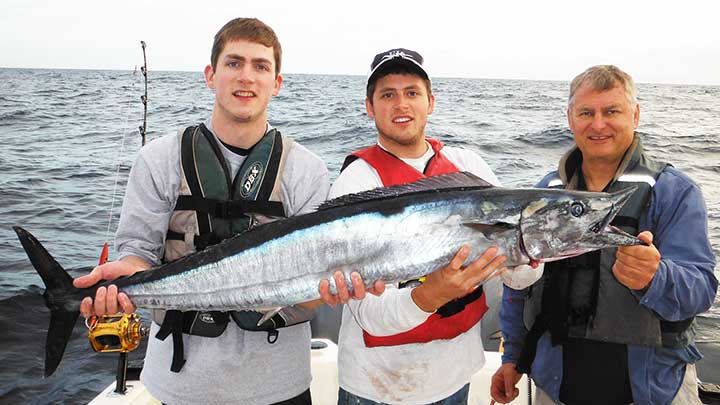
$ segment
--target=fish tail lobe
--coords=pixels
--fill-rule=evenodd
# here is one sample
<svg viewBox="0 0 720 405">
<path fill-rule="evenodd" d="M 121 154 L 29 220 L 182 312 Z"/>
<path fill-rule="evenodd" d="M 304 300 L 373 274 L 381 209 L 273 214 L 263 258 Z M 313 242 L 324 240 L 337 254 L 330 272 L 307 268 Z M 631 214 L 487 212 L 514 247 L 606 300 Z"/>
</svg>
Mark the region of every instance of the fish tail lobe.
<svg viewBox="0 0 720 405">
<path fill-rule="evenodd" d="M 73 286 L 73 279 L 32 234 L 19 226 L 14 226 L 13 228 L 35 269 L 45 284 L 46 289 L 44 296 L 46 305 L 51 312 L 50 324 L 46 338 L 45 363 L 45 377 L 50 376 L 58 367 L 70 338 L 79 314 L 79 308 L 70 302 L 78 289 Z M 77 309 L 67 309 L 73 306 Z"/>
</svg>

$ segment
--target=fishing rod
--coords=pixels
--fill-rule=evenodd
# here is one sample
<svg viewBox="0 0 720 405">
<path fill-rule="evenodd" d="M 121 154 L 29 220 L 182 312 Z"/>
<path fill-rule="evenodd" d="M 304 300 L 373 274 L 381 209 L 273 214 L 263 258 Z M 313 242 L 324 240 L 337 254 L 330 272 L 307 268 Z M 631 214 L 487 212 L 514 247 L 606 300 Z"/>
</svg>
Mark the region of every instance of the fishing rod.
<svg viewBox="0 0 720 405">
<path fill-rule="evenodd" d="M 88 336 L 91 346 L 97 353 L 119 353 L 117 366 L 115 394 L 124 395 L 127 391 L 128 353 L 139 346 L 141 338 L 148 334 L 149 328 L 142 326 L 140 319 L 136 313 L 126 314 L 94 316 L 86 320 L 86 325 L 89 329 Z M 148 78 L 147 74 L 146 45 L 145 41 L 140 41 L 143 52 L 143 65 L 140 70 L 144 77 L 144 94 L 140 96 L 144 107 L 143 118 L 143 124 L 139 128 L 143 147 L 146 143 L 147 123 Z M 101 265 L 108 261 L 108 237 L 110 229 L 120 167 L 120 163 L 118 159 L 117 168 L 106 237 L 99 263 Z M 119 157 L 124 149 L 125 130 L 124 132 Z"/>
<path fill-rule="evenodd" d="M 145 93 L 140 97 L 144 105 L 143 125 L 139 127 L 142 139 L 142 145 L 144 146 L 146 137 L 147 115 L 147 67 L 145 51 L 146 45 L 144 41 L 140 41 L 143 51 L 144 66 L 141 67 L 141 71 L 144 75 L 145 87 Z M 115 178 L 115 184 L 112 196 L 111 206 L 109 214 L 108 225 L 104 244 L 101 253 L 98 264 L 99 265 L 105 264 L 108 260 L 109 246 L 107 241 L 112 221 L 112 214 L 114 206 L 115 191 L 119 174 L 120 165 L 118 162 Z M 124 145 L 124 134 L 123 136 L 123 147 Z M 136 72 L 136 69 L 133 73 L 133 76 Z M 125 148 L 121 148 L 122 151 Z"/>
<path fill-rule="evenodd" d="M 143 119 L 143 125 L 139 127 L 139 129 L 142 141 L 142 146 L 144 146 L 146 142 L 147 126 L 147 111 L 148 89 L 147 63 L 146 54 L 146 45 L 145 41 L 140 41 L 143 53 L 143 65 L 140 69 L 144 77 L 144 93 L 141 97 L 141 100 L 144 106 Z M 121 164 L 118 157 L 118 162 L 115 177 L 114 185 L 111 202 L 111 207 L 109 212 L 108 225 L 105 240 L 98 264 L 101 265 L 108 261 L 108 239 L 112 222 L 112 216 Z M 125 137 L 129 116 L 128 114 L 125 122 L 119 157 L 121 156 L 124 149 Z M 133 73 L 133 77 L 137 71 L 137 65 Z"/>
<path fill-rule="evenodd" d="M 142 146 L 144 146 L 146 142 L 147 128 L 147 113 L 148 91 L 148 75 L 146 55 L 146 43 L 141 40 L 140 42 L 142 47 L 144 64 L 141 68 L 141 72 L 144 77 L 144 94 L 140 97 L 144 107 L 143 118 L 143 124 L 139 128 L 140 133 L 142 141 L 141 142 Z"/>
</svg>

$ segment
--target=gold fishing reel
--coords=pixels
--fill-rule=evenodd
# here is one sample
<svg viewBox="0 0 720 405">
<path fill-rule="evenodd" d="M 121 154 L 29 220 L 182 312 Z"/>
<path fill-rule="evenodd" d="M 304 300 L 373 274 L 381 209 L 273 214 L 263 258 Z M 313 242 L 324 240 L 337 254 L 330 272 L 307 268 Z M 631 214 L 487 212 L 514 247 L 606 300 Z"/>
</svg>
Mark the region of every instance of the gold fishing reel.
<svg viewBox="0 0 720 405">
<path fill-rule="evenodd" d="M 109 353 L 113 352 L 126 353 L 136 349 L 139 345 L 142 337 L 148 334 L 149 328 L 142 326 L 139 316 L 135 313 L 129 314 L 105 315 L 98 317 L 92 317 L 85 321 L 89 329 L 88 338 L 92 347 L 96 352 Z"/>
</svg>

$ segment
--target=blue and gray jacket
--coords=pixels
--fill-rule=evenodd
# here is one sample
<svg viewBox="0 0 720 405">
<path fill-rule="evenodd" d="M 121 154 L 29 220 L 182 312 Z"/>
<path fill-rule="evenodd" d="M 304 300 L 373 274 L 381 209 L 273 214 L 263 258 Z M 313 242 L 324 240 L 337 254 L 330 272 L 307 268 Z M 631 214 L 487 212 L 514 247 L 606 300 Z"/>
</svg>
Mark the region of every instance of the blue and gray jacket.
<svg viewBox="0 0 720 405">
<path fill-rule="evenodd" d="M 713 303 L 718 283 L 714 275 L 715 259 L 708 239 L 706 207 L 699 187 L 684 174 L 671 166 L 665 166 L 657 177 L 651 190 L 647 208 L 640 217 L 638 229 L 652 231 L 655 244 L 662 257 L 658 270 L 647 289 L 631 292 L 639 304 L 658 316 L 661 321 L 685 321 L 708 309 Z M 635 404 L 660 404 L 671 403 L 681 385 L 687 364 L 697 362 L 702 357 L 691 339 L 684 344 L 674 347 L 628 343 L 628 362 L 632 391 Z M 505 341 L 503 363 L 517 363 L 524 345 L 527 331 L 523 318 L 528 288 L 518 291 L 505 286 L 500 313 L 500 323 Z M 546 331 L 539 339 L 531 369 L 531 373 L 536 385 L 558 402 L 563 370 L 562 345 L 552 345 L 550 333 Z M 558 172 L 551 172 L 537 186 L 549 188 L 551 181 L 558 179 Z M 561 160 L 561 171 L 565 170 L 569 155 L 578 154 L 574 148 Z M 633 145 L 642 148 L 637 138 Z M 692 327 L 687 334 L 694 337 Z"/>
</svg>

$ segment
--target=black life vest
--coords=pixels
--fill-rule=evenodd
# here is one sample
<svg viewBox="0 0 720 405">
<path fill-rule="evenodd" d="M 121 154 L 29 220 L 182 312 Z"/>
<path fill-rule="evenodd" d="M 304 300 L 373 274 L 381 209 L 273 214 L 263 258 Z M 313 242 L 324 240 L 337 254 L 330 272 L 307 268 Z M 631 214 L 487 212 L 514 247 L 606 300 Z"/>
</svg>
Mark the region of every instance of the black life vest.
<svg viewBox="0 0 720 405">
<path fill-rule="evenodd" d="M 274 129 L 267 132 L 251 149 L 234 178 L 230 176 L 230 169 L 214 136 L 204 125 L 187 127 L 178 134 L 181 151 L 181 190 L 169 226 L 166 238 L 165 261 L 172 261 L 196 251 L 202 250 L 246 230 L 259 223 L 286 216 L 280 196 L 280 176 L 288 152 L 293 142 Z M 156 338 L 163 340 L 172 333 L 174 346 L 172 371 L 178 372 L 184 365 L 182 333 L 206 337 L 217 337 L 223 334 L 231 318 L 242 329 L 250 331 L 264 331 L 268 333 L 268 342 L 273 343 L 278 339 L 278 328 L 290 326 L 280 312 L 261 325 L 257 325 L 264 314 L 254 311 L 199 311 L 155 310 L 152 319 L 161 326 Z"/>
</svg>

